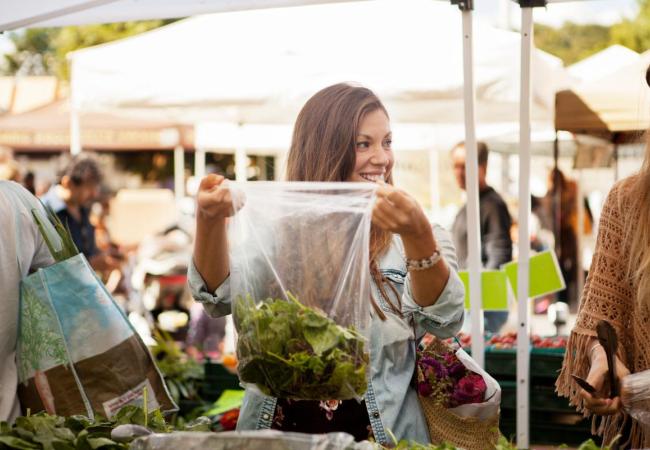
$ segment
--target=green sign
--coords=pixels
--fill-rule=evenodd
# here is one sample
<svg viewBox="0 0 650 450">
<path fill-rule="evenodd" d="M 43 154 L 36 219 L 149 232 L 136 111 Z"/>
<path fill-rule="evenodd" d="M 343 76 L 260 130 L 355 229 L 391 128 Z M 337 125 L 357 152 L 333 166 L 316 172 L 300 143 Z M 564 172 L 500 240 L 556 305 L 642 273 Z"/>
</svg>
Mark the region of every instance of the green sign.
<svg viewBox="0 0 650 450">
<path fill-rule="evenodd" d="M 508 295 L 506 274 L 502 271 L 494 270 L 490 270 L 481 272 L 482 296 L 482 309 L 495 311 L 500 310 L 508 310 Z M 470 309 L 469 290 L 469 273 L 466 271 L 460 271 L 459 275 L 465 286 L 465 308 Z"/>
<path fill-rule="evenodd" d="M 529 275 L 529 298 L 534 298 L 564 290 L 566 285 L 555 254 L 551 249 L 534 255 L 530 258 Z M 503 268 L 512 287 L 515 297 L 517 294 L 517 280 L 518 262 L 511 262 L 504 265 Z"/>
<path fill-rule="evenodd" d="M 222 394 L 217 401 L 213 404 L 213 408 L 204 415 L 211 416 L 221 414 L 227 411 L 241 407 L 243 401 L 245 390 L 224 390 Z"/>
</svg>

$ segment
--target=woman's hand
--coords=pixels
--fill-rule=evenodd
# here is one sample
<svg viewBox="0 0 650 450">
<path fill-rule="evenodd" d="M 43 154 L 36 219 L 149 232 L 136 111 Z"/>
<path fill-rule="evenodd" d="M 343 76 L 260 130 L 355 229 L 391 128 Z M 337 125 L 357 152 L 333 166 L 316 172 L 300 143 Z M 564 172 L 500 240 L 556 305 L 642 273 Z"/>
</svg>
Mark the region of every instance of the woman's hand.
<svg viewBox="0 0 650 450">
<path fill-rule="evenodd" d="M 226 184 L 223 176 L 214 174 L 210 174 L 202 179 L 199 188 L 197 196 L 197 217 L 209 219 L 224 219 L 231 216 L 236 212 L 233 203 L 232 193 Z"/>
<path fill-rule="evenodd" d="M 229 262 L 226 218 L 232 216 L 244 202 L 240 199 L 233 203 L 233 195 L 230 189 L 225 185 L 223 176 L 211 174 L 202 179 L 197 196 L 196 227 L 196 233 L 194 247 L 194 261 L 196 268 L 206 284 L 208 291 L 212 292 L 222 284 L 229 274 Z"/>
<path fill-rule="evenodd" d="M 430 224 L 420 205 L 408 194 L 389 185 L 381 185 L 376 192 L 377 198 L 372 214 L 372 222 L 384 230 L 399 234 L 404 238 L 412 238 L 429 237 L 432 233 Z"/>
<path fill-rule="evenodd" d="M 590 356 L 591 360 L 591 367 L 588 375 L 586 381 L 596 389 L 596 393 L 593 395 L 581 388 L 579 392 L 584 400 L 585 407 L 594 413 L 600 415 L 610 415 L 617 414 L 622 408 L 622 404 L 620 396 L 611 399 L 606 397 L 609 395 L 610 389 L 609 383 L 607 357 L 604 349 L 600 344 L 596 343 L 592 348 Z M 615 355 L 616 373 L 619 385 L 620 386 L 621 380 L 630 373 L 623 363 Z"/>
<path fill-rule="evenodd" d="M 419 260 L 432 257 L 438 248 L 431 224 L 419 204 L 408 194 L 389 185 L 381 185 L 376 192 L 377 200 L 373 208 L 372 219 L 373 223 L 384 230 L 399 234 L 403 243 L 406 259 Z M 443 258 L 429 269 L 413 271 L 409 273 L 413 298 L 416 303 L 423 307 L 431 306 L 436 302 L 447 283 L 450 273 L 447 265 Z"/>
</svg>

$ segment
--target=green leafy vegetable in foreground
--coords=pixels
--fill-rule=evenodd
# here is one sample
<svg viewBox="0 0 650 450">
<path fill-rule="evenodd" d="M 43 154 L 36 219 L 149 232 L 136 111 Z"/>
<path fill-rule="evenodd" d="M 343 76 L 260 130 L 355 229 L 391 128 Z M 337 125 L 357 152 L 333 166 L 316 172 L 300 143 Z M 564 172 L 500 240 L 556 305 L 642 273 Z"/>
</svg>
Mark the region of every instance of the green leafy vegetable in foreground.
<svg viewBox="0 0 650 450">
<path fill-rule="evenodd" d="M 128 445 L 124 443 L 119 443 L 111 439 L 111 430 L 120 424 L 144 424 L 144 410 L 135 406 L 125 406 L 111 421 L 98 417 L 94 421 L 82 415 L 71 416 L 67 418 L 41 413 L 17 418 L 15 424 L 11 426 L 4 422 L 0 423 L 0 449 L 8 449 L 81 450 L 92 450 L 101 448 L 107 450 L 128 449 Z M 165 432 L 170 431 L 158 409 L 149 413 L 148 421 L 150 430 L 158 432 Z"/>
<path fill-rule="evenodd" d="M 368 356 L 365 352 L 365 340 L 356 330 L 340 326 L 320 312 L 301 304 L 296 298 L 288 294 L 289 302 L 282 299 L 267 300 L 256 306 L 254 299 L 239 297 L 235 303 L 235 319 L 239 335 L 238 342 L 239 375 L 242 381 L 256 384 L 264 394 L 284 398 L 315 400 L 356 398 L 364 394 L 367 386 L 366 375 Z"/>
<path fill-rule="evenodd" d="M 172 427 L 166 423 L 160 411 L 156 409 L 147 413 L 142 408 L 132 405 L 126 405 L 112 419 L 108 420 L 97 415 L 94 420 L 81 415 L 64 417 L 42 413 L 17 418 L 14 426 L 4 422 L 0 422 L 0 450 L 11 449 L 30 450 L 34 449 L 53 450 L 126 450 L 131 447 L 128 441 L 119 442 L 112 437 L 112 431 L 121 426 L 138 426 L 146 432 L 165 433 L 173 431 Z M 181 431 L 210 431 L 210 426 L 203 423 L 185 426 Z"/>
</svg>

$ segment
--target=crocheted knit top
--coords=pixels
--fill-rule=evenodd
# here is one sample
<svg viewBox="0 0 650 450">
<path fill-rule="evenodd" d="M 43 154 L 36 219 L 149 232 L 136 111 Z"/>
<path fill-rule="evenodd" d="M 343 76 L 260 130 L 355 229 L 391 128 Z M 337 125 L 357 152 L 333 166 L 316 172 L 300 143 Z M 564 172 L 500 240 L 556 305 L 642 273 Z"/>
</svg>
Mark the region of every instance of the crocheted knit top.
<svg viewBox="0 0 650 450">
<path fill-rule="evenodd" d="M 637 299 L 636 283 L 626 274 L 630 255 L 630 247 L 624 236 L 625 224 L 631 221 L 639 222 L 639 210 L 634 208 L 630 193 L 631 188 L 637 180 L 635 175 L 617 183 L 609 193 L 602 210 L 596 246 L 590 270 L 583 291 L 576 323 L 569 339 L 562 369 L 556 383 L 556 390 L 559 395 L 569 397 L 571 404 L 586 415 L 590 415 L 578 393 L 579 388 L 571 377 L 572 373 L 586 379 L 590 367 L 589 356 L 590 341 L 596 337 L 596 324 L 601 320 L 607 320 L 614 326 L 619 341 L 618 356 L 633 374 L 650 368 L 650 312 L 647 305 L 641 306 Z M 628 444 L 633 448 L 650 448 L 650 427 L 645 427 L 623 413 L 614 416 L 594 417 L 592 424 L 592 432 L 603 436 L 605 443 L 609 443 L 623 428 L 627 420 L 632 421 Z"/>
</svg>

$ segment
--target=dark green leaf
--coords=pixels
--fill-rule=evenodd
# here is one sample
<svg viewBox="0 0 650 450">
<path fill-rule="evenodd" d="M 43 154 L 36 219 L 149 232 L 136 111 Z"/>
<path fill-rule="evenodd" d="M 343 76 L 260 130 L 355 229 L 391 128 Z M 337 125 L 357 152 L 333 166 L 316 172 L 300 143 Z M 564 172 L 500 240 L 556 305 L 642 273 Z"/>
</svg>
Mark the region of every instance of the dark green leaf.
<svg viewBox="0 0 650 450">
<path fill-rule="evenodd" d="M 23 450 L 38 449 L 39 446 L 29 442 L 17 437 L 7 436 L 0 436 L 0 444 L 3 444 L 8 447 L 12 449 L 19 449 Z"/>
<path fill-rule="evenodd" d="M 119 445 L 115 442 L 107 438 L 88 438 L 87 441 L 90 446 L 93 450 L 104 447 L 116 446 Z"/>
<path fill-rule="evenodd" d="M 70 428 L 73 432 L 78 433 L 82 430 L 91 426 L 92 422 L 89 418 L 81 415 L 74 415 L 67 418 L 65 424 L 66 427 Z"/>
<path fill-rule="evenodd" d="M 76 450 L 74 445 L 70 442 L 62 441 L 55 441 L 52 443 L 54 450 Z"/>
<path fill-rule="evenodd" d="M 10 432 L 11 431 L 11 427 L 8 423 L 4 421 L 0 421 L 0 435 L 6 434 Z"/>
</svg>

